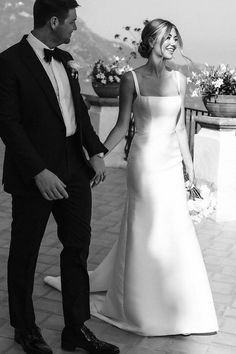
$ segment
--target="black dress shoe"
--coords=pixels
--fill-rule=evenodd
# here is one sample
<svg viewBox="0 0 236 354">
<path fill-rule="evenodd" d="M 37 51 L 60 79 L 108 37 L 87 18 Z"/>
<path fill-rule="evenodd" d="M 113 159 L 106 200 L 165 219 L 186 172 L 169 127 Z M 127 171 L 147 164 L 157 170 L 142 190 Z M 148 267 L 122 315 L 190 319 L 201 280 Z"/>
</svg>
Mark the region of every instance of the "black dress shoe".
<svg viewBox="0 0 236 354">
<path fill-rule="evenodd" d="M 35 327 L 28 331 L 24 331 L 17 329 L 15 329 L 15 334 L 14 338 L 17 343 L 21 345 L 24 351 L 29 354 L 52 354 L 53 352 L 51 349 L 42 337 L 40 329 L 37 327 Z"/>
<path fill-rule="evenodd" d="M 79 331 L 72 333 L 68 333 L 68 331 L 64 329 L 62 333 L 62 339 L 61 346 L 63 350 L 70 351 L 74 351 L 80 348 L 85 350 L 91 354 L 118 354 L 120 351 L 118 347 L 114 345 L 100 340 L 84 325 L 83 325 Z"/>
</svg>

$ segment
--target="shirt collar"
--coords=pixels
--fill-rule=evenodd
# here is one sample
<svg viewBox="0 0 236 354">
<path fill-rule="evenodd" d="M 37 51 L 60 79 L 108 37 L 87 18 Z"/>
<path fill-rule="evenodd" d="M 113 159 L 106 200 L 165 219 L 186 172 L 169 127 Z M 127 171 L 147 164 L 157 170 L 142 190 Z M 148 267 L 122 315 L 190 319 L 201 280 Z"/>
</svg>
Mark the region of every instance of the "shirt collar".
<svg viewBox="0 0 236 354">
<path fill-rule="evenodd" d="M 32 33 L 29 33 L 27 40 L 36 53 L 39 57 L 41 59 L 45 58 L 44 57 L 44 49 L 51 49 L 47 46 L 33 35 Z"/>
</svg>

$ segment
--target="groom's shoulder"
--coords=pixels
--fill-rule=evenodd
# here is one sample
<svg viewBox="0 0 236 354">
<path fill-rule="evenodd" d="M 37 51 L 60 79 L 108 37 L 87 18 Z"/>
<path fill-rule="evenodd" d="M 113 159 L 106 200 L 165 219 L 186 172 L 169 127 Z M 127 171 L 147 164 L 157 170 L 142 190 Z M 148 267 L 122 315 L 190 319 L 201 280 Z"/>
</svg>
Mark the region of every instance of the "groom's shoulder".
<svg viewBox="0 0 236 354">
<path fill-rule="evenodd" d="M 19 52 L 20 44 L 20 42 L 19 42 L 7 48 L 0 53 L 0 57 L 3 58 L 9 58 L 13 57 L 12 58 L 16 57 Z"/>
</svg>

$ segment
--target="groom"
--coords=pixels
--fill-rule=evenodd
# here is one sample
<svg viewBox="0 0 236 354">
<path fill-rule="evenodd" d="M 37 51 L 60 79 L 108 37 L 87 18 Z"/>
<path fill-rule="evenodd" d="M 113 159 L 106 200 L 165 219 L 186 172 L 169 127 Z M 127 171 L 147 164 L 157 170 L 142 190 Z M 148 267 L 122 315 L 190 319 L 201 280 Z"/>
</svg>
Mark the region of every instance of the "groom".
<svg viewBox="0 0 236 354">
<path fill-rule="evenodd" d="M 20 344 L 26 353 L 44 354 L 53 352 L 44 340 L 36 323 L 32 297 L 35 269 L 40 245 L 50 213 L 54 215 L 58 228 L 58 236 L 63 246 L 60 259 L 61 271 L 63 308 L 65 324 L 62 334 L 62 349 L 73 351 L 80 347 L 93 354 L 119 353 L 119 349 L 111 344 L 98 340 L 95 336 L 83 323 L 90 318 L 89 307 L 89 282 L 87 270 L 87 260 L 90 238 L 91 197 L 90 182 L 97 184 L 105 179 L 105 167 L 101 155 L 107 152 L 92 128 L 86 107 L 81 96 L 77 75 L 71 63 L 72 58 L 70 54 L 57 48 L 61 44 L 70 42 L 71 34 L 76 29 L 76 0 L 36 0 L 34 4 L 34 29 L 18 43 L 0 54 L 0 135 L 6 146 L 3 175 L 3 182 L 5 191 L 12 194 L 12 220 L 11 240 L 8 264 L 8 283 L 10 322 L 15 330 L 15 341 Z M 87 150 L 90 160 L 86 159 L 83 148 Z"/>
</svg>

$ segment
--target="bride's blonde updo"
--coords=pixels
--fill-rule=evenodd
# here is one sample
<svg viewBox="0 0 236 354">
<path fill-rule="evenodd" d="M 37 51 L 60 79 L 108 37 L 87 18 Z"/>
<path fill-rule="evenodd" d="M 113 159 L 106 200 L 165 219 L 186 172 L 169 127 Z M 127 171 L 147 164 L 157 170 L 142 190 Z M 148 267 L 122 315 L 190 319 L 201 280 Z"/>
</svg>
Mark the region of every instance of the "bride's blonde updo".
<svg viewBox="0 0 236 354">
<path fill-rule="evenodd" d="M 156 40 L 160 41 L 160 46 L 161 46 L 168 36 L 172 29 L 173 28 L 175 29 L 177 37 L 178 37 L 178 45 L 181 51 L 183 47 L 183 42 L 178 30 L 176 26 L 172 23 L 166 20 L 160 19 L 155 19 L 151 21 L 146 21 L 145 26 L 142 31 L 141 36 L 141 41 L 139 45 L 138 50 L 141 56 L 145 58 L 149 58 L 150 55 L 153 48 L 152 43 Z"/>
</svg>

